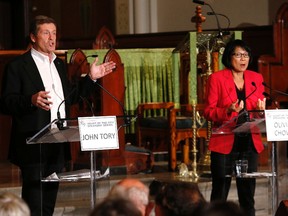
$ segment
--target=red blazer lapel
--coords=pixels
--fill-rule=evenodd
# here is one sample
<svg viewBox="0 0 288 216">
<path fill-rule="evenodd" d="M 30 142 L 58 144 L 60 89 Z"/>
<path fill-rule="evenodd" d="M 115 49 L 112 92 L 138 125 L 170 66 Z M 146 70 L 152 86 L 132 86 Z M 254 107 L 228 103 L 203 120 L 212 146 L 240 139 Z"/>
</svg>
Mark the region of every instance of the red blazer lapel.
<svg viewBox="0 0 288 216">
<path fill-rule="evenodd" d="M 225 100 L 229 99 L 229 104 L 231 104 L 231 103 L 236 101 L 237 99 L 237 95 L 235 87 L 235 84 L 233 80 L 232 73 L 230 70 L 226 69 L 223 73 L 223 85 L 222 83 L 223 88 L 225 88 L 228 95 L 228 98 Z"/>
</svg>

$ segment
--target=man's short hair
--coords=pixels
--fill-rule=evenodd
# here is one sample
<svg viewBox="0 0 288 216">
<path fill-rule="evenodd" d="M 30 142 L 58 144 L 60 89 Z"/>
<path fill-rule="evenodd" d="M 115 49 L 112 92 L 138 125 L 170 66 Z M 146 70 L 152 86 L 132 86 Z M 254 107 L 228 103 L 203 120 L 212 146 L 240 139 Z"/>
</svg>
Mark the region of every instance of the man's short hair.
<svg viewBox="0 0 288 216">
<path fill-rule="evenodd" d="M 38 32 L 38 26 L 42 24 L 46 24 L 47 22 L 47 24 L 52 23 L 57 27 L 56 21 L 52 18 L 47 16 L 42 15 L 38 15 L 38 17 L 37 15 L 31 23 L 30 26 L 29 33 L 32 34 L 36 36 Z"/>
</svg>

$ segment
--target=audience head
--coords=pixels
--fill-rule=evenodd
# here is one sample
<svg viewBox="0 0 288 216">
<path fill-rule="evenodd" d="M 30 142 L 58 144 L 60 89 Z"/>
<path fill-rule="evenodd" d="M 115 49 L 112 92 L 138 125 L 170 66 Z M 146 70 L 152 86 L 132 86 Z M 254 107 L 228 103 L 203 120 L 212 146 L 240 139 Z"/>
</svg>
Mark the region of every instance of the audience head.
<svg viewBox="0 0 288 216">
<path fill-rule="evenodd" d="M 127 198 L 132 201 L 137 208 L 141 211 L 142 215 L 145 215 L 146 206 L 148 205 L 149 199 L 149 188 L 143 183 L 140 180 L 131 178 L 127 178 L 120 181 L 115 185 L 112 188 L 109 194 L 107 195 L 110 196 L 119 195 Z"/>
<path fill-rule="evenodd" d="M 169 215 L 179 216 L 198 215 L 207 203 L 203 195 L 200 191 L 197 184 L 189 182 L 171 182 L 163 186 L 162 190 L 156 197 L 156 203 L 161 205 L 165 210 L 170 212 Z"/>
<path fill-rule="evenodd" d="M 207 206 L 203 211 L 203 216 L 245 216 L 244 212 L 238 204 L 232 201 L 222 201 L 218 200 L 220 201 L 214 201 L 210 203 Z"/>
<path fill-rule="evenodd" d="M 18 196 L 14 194 L 9 192 L 6 192 L 0 195 L 0 215 L 3 216 L 30 216 L 30 211 L 27 204 Z"/>
<path fill-rule="evenodd" d="M 139 209 L 134 204 L 130 199 L 125 198 L 122 196 L 114 195 L 110 195 L 112 196 L 109 196 L 96 206 L 92 212 L 91 212 L 90 216 L 129 216 L 140 216 L 142 215 Z"/>
<path fill-rule="evenodd" d="M 153 196 L 154 197 L 161 192 L 163 187 L 165 183 L 162 182 L 157 180 L 154 180 L 150 183 L 149 188 L 149 192 L 150 196 Z"/>
</svg>

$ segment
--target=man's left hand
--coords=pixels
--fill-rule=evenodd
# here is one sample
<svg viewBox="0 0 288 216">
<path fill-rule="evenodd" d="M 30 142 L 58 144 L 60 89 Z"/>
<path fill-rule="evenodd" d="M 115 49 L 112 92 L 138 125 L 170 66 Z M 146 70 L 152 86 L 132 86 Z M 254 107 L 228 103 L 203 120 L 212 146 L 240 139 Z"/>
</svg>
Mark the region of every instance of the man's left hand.
<svg viewBox="0 0 288 216">
<path fill-rule="evenodd" d="M 89 75 L 91 79 L 95 81 L 96 80 L 105 76 L 113 71 L 116 67 L 116 63 L 112 61 L 100 64 L 101 65 L 97 65 L 98 59 L 98 57 L 96 57 L 94 61 L 90 66 L 90 70 Z"/>
</svg>

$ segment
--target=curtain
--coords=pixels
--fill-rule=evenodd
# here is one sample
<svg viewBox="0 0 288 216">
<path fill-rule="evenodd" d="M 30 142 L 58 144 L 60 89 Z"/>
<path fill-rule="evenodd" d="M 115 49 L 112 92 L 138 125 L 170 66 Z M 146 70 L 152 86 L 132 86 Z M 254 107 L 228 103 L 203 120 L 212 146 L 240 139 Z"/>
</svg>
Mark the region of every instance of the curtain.
<svg viewBox="0 0 288 216">
<path fill-rule="evenodd" d="M 172 101 L 179 105 L 179 67 L 180 57 L 179 53 L 172 53 L 173 48 L 165 48 L 161 49 L 115 49 L 120 56 L 121 60 L 124 65 L 125 95 L 124 107 L 129 115 L 135 115 L 138 104 L 149 102 L 165 102 Z M 104 57 L 108 50 L 82 50 L 86 56 L 97 54 L 99 58 L 99 62 L 103 62 Z M 67 55 L 67 62 L 69 62 L 71 55 L 75 50 L 68 50 Z M 130 133 L 134 133 L 134 123 L 131 127 L 126 129 L 126 132 Z M 92 62 L 95 58 L 87 58 L 88 62 Z"/>
</svg>

